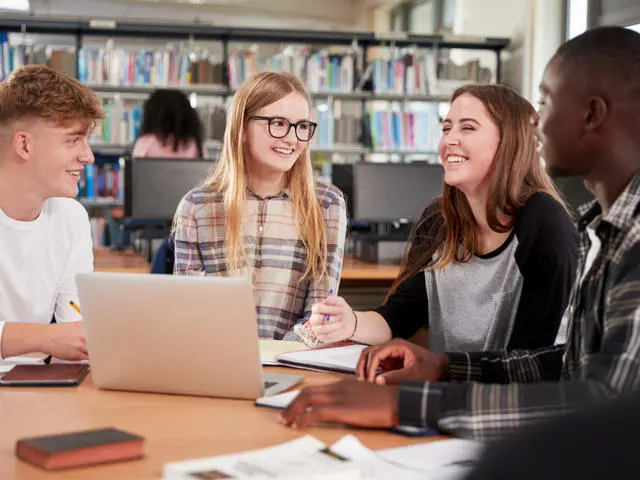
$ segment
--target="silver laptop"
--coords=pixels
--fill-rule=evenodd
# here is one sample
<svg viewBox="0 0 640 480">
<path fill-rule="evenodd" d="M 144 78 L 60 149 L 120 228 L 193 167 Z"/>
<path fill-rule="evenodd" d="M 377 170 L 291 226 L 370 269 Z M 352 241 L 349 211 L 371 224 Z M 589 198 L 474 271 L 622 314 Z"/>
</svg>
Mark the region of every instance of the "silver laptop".
<svg viewBox="0 0 640 480">
<path fill-rule="evenodd" d="M 303 377 L 296 375 L 263 373 L 259 355 L 258 330 L 252 284 L 243 279 L 222 277 L 185 277 L 168 275 L 105 273 L 82 273 L 76 276 L 93 382 L 100 388 L 108 389 L 252 399 L 279 393 L 298 383 Z"/>
</svg>

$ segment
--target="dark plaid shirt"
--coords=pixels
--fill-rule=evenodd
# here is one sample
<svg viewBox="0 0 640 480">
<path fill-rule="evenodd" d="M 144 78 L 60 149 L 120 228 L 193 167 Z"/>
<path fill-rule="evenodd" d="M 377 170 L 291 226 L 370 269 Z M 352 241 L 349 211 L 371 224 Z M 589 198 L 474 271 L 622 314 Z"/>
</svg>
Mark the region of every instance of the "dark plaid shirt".
<svg viewBox="0 0 640 480">
<path fill-rule="evenodd" d="M 494 437 L 512 429 L 541 420 L 592 403 L 615 397 L 640 388 L 640 173 L 638 171 L 605 216 L 595 201 L 582 208 L 579 224 L 580 238 L 580 256 L 577 279 L 568 308 L 570 322 L 567 344 L 532 351 L 490 352 L 448 354 L 450 369 L 449 382 L 409 383 L 401 386 L 398 410 L 401 425 L 428 426 L 458 436 L 478 438 Z M 588 251 L 592 245 L 586 227 L 594 229 L 602 245 L 588 272 L 584 272 Z"/>
</svg>

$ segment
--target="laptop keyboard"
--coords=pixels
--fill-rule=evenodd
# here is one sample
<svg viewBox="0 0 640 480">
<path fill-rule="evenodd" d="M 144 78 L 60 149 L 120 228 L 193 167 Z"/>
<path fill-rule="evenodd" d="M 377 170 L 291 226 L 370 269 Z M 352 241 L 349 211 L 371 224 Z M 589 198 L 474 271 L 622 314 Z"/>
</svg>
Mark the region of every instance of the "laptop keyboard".
<svg viewBox="0 0 640 480">
<path fill-rule="evenodd" d="M 264 384 L 264 388 L 267 389 L 277 384 L 277 382 L 271 382 L 265 381 Z"/>
</svg>

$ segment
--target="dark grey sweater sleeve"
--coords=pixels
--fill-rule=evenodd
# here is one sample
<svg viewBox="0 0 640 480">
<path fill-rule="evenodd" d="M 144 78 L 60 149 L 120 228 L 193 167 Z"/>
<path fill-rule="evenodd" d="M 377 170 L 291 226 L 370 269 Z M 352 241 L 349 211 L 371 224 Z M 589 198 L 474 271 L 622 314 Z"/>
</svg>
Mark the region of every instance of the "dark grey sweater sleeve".
<svg viewBox="0 0 640 480">
<path fill-rule="evenodd" d="M 385 304 L 375 309 L 387 322 L 391 330 L 393 338 L 398 337 L 408 339 L 413 335 L 422 327 L 428 326 L 428 304 L 424 272 L 421 271 L 401 283 L 398 288 L 389 298 Z"/>
<path fill-rule="evenodd" d="M 515 253 L 516 262 L 523 276 L 523 287 L 514 325 L 507 348 L 509 350 L 542 348 L 553 344 L 557 334 L 564 311 L 569 301 L 570 294 L 576 275 L 578 252 L 578 237 L 570 216 L 557 201 L 547 194 L 537 193 L 530 198 L 519 214 L 515 228 L 515 233 L 520 243 Z"/>
</svg>

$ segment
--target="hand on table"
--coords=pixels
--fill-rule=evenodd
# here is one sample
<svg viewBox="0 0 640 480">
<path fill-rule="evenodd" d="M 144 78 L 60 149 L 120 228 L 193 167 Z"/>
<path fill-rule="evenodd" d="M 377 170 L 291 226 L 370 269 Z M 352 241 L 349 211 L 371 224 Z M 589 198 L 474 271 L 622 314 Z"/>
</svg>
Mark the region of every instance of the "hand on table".
<svg viewBox="0 0 640 480">
<path fill-rule="evenodd" d="M 395 339 L 380 345 L 376 345 L 366 348 L 362 353 L 356 368 L 356 374 L 359 379 L 380 384 L 397 384 L 407 381 L 439 381 L 448 374 L 448 364 L 446 356 L 437 354 L 402 339 Z M 385 372 L 377 375 L 379 371 Z"/>
<path fill-rule="evenodd" d="M 398 399 L 398 387 L 381 386 L 352 379 L 348 379 L 327 385 L 306 387 L 299 394 L 281 414 L 280 422 L 287 426 L 298 428 L 303 428 L 318 422 L 332 422 L 349 424 L 364 427 L 389 428 L 395 424 Z"/>
<path fill-rule="evenodd" d="M 88 356 L 84 331 L 82 322 L 66 322 L 47 325 L 47 331 L 44 339 L 41 351 L 61 360 L 72 361 L 87 360 Z"/>
</svg>

